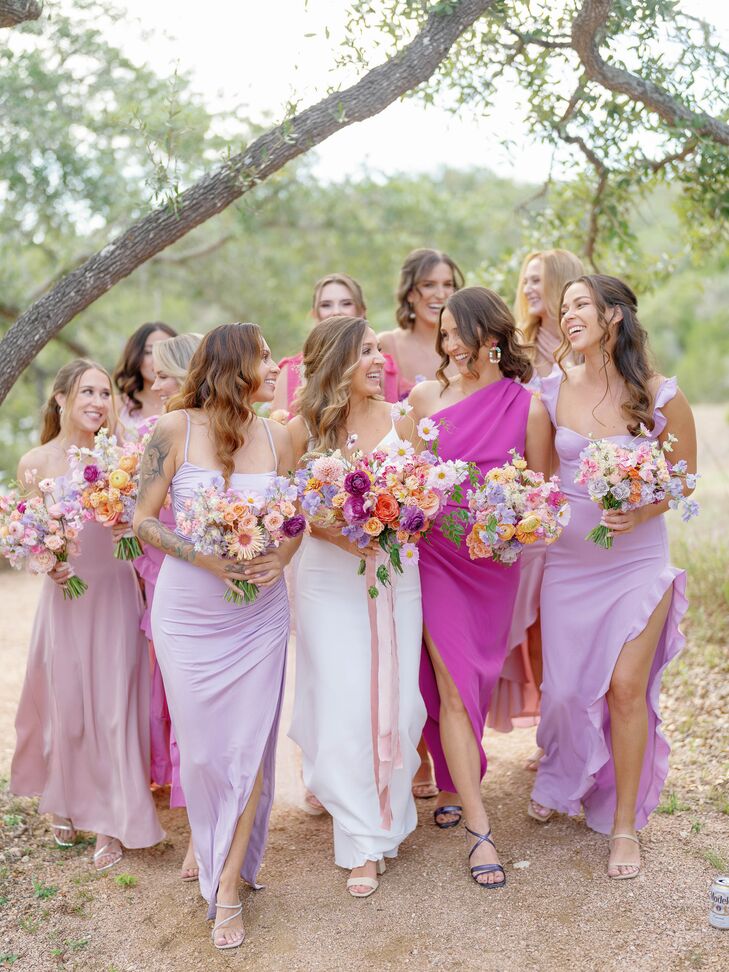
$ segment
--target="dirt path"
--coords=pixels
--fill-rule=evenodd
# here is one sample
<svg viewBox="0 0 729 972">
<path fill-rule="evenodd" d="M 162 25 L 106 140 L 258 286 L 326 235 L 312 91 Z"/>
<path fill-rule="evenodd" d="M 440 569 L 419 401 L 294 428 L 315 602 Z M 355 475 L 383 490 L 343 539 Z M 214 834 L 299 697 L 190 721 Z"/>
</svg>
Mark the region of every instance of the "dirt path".
<svg viewBox="0 0 729 972">
<path fill-rule="evenodd" d="M 524 814 L 532 777 L 520 766 L 533 747 L 533 730 L 519 730 L 506 737 L 490 733 L 486 741 L 491 766 L 483 789 L 509 882 L 503 891 L 482 891 L 471 882 L 466 869 L 464 830 L 436 831 L 431 822 L 432 801 L 420 801 L 420 826 L 387 872 L 377 893 L 366 901 L 355 901 L 344 893 L 345 874 L 332 865 L 330 820 L 310 817 L 296 806 L 299 794 L 294 747 L 284 739 L 279 750 L 279 787 L 262 881 L 266 890 L 243 893 L 249 941 L 240 951 L 228 955 L 212 950 L 197 888 L 177 879 L 187 834 L 183 811 L 166 809 L 166 791 L 157 792 L 157 806 L 169 838 L 155 850 L 127 853 L 123 866 L 101 877 L 90 870 L 88 845 L 64 852 L 52 846 L 44 819 L 32 812 L 32 802 L 4 799 L 0 877 L 0 966 L 21 970 L 77 969 L 86 972 L 161 972 L 237 968 L 257 971 L 428 969 L 542 972 L 553 970 L 616 970 L 719 969 L 729 953 L 729 934 L 708 927 L 706 893 L 715 870 L 704 855 L 727 851 L 728 816 L 700 794 L 684 796 L 672 813 L 656 814 L 642 836 L 646 872 L 633 882 L 611 882 L 605 877 L 606 839 L 587 830 L 583 822 L 561 818 L 541 827 Z M 33 578 L 4 571 L 0 576 L 0 615 L 5 619 L 0 635 L 0 772 L 7 773 L 14 742 L 12 721 L 21 684 L 38 583 Z M 682 771 L 692 781 L 690 746 L 680 746 L 668 786 L 683 794 Z"/>
</svg>

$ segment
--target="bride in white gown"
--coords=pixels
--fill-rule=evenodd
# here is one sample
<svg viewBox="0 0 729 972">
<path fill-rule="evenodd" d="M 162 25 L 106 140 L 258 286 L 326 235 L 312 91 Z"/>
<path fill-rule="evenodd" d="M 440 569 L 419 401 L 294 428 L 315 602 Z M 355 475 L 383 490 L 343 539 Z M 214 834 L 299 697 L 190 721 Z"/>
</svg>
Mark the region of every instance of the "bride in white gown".
<svg viewBox="0 0 729 972">
<path fill-rule="evenodd" d="M 377 724 L 377 681 L 372 672 L 371 612 L 365 575 L 357 575 L 361 552 L 337 532 L 316 529 L 304 539 L 297 559 L 295 585 L 296 644 L 296 683 L 291 737 L 302 749 L 304 783 L 333 817 L 335 864 L 352 871 L 346 887 L 356 897 L 366 897 L 377 888 L 385 857 L 396 857 L 400 843 L 416 828 L 417 816 L 410 783 L 420 764 L 417 746 L 426 715 L 418 684 L 422 631 L 422 611 L 418 567 L 406 567 L 402 575 L 393 574 L 396 662 L 389 688 L 398 687 L 395 706 L 401 761 L 396 759 L 388 766 L 376 765 L 373 755 L 373 723 Z M 334 317 L 317 324 L 304 346 L 305 384 L 297 395 L 298 414 L 288 425 L 298 460 L 308 450 L 357 449 L 367 454 L 399 437 L 391 417 L 391 405 L 381 399 L 384 362 L 375 333 L 362 318 Z M 377 613 L 388 612 L 388 599 L 381 595 L 376 602 Z M 376 774 L 389 776 L 389 791 L 377 786 Z"/>
</svg>

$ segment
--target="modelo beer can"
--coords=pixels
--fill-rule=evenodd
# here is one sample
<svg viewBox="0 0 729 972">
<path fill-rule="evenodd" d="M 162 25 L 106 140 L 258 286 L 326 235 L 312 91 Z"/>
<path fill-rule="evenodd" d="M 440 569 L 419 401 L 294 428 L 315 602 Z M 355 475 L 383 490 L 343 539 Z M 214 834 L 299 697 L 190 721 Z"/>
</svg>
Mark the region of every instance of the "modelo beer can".
<svg viewBox="0 0 729 972">
<path fill-rule="evenodd" d="M 713 926 L 720 929 L 729 929 L 729 876 L 717 876 L 714 880 L 710 889 L 709 894 L 710 902 L 709 923 Z"/>
</svg>

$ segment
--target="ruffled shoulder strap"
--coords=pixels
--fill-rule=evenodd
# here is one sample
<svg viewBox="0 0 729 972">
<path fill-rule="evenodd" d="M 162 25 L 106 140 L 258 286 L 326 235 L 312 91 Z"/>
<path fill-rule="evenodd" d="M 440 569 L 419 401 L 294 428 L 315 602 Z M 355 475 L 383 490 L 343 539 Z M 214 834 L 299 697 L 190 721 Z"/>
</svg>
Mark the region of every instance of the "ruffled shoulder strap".
<svg viewBox="0 0 729 972">
<path fill-rule="evenodd" d="M 565 378 L 560 368 L 556 366 L 549 375 L 545 377 L 537 377 L 530 383 L 532 391 L 539 397 L 546 408 L 553 425 L 557 427 L 556 415 L 557 403 L 562 382 Z"/>
<path fill-rule="evenodd" d="M 659 436 L 665 428 L 667 421 L 661 410 L 663 406 L 673 399 L 677 393 L 678 388 L 677 381 L 677 377 L 673 376 L 662 381 L 656 393 L 654 405 L 654 423 L 653 436 Z"/>
</svg>

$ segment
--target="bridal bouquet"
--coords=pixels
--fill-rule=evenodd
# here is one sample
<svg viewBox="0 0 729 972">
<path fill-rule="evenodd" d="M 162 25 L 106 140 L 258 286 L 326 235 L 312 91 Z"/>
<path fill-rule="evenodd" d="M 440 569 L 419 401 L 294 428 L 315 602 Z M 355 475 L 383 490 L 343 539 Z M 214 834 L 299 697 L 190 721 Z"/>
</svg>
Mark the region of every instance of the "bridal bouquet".
<svg viewBox="0 0 729 972">
<path fill-rule="evenodd" d="M 443 535 L 459 546 L 467 530 L 466 542 L 471 559 L 492 559 L 498 563 L 509 565 L 517 561 L 524 547 L 542 539 L 548 545 L 557 540 L 570 519 L 570 507 L 555 475 L 546 481 L 543 474 L 528 469 L 526 461 L 514 450 L 510 450 L 513 459 L 508 463 L 488 470 L 480 485 L 468 492 L 468 509 L 456 510 L 446 518 L 443 524 Z"/>
<path fill-rule="evenodd" d="M 83 513 L 77 497 L 72 495 L 57 499 L 53 498 L 61 491 L 55 479 L 42 479 L 38 485 L 42 495 L 21 496 L 16 489 L 0 498 L 0 554 L 16 569 L 26 568 L 33 573 L 47 574 L 60 562 L 67 562 L 69 554 L 75 555 L 78 551 L 77 538 L 83 524 Z M 88 585 L 80 578 L 74 575 L 69 578 L 62 587 L 64 599 L 78 599 L 87 589 Z"/>
<path fill-rule="evenodd" d="M 608 439 L 593 440 L 580 452 L 580 467 L 574 482 L 587 487 L 590 498 L 604 510 L 628 511 L 661 502 L 670 496 L 669 507 L 680 510 L 685 522 L 699 513 L 698 503 L 683 496 L 684 484 L 690 488 L 695 486 L 697 475 L 688 473 L 684 459 L 672 465 L 666 457 L 677 438 L 669 434 L 662 446 L 657 439 L 647 439 L 636 444 L 622 445 Z M 613 538 L 608 527 L 599 524 L 585 538 L 606 549 L 612 548 Z M 641 425 L 641 434 L 648 437 L 649 431 Z"/>
<path fill-rule="evenodd" d="M 367 455 L 356 453 L 349 459 L 338 450 L 324 454 L 310 454 L 294 476 L 302 509 L 310 523 L 324 528 L 333 527 L 360 550 L 380 548 L 388 560 L 376 568 L 376 579 L 384 586 L 391 583 L 390 568 L 402 574 L 404 564 L 418 564 L 417 545 L 451 497 L 458 494 L 460 485 L 470 472 L 466 462 L 442 461 L 431 450 L 416 455 L 414 446 L 407 440 L 398 439 L 386 449 L 379 449 Z M 371 598 L 378 597 L 377 585 L 370 585 L 367 590 Z M 359 573 L 365 573 L 366 561 L 361 559 Z"/>
<path fill-rule="evenodd" d="M 93 449 L 73 446 L 69 451 L 72 481 L 78 490 L 86 518 L 110 527 L 119 522 L 132 524 L 138 489 L 138 475 L 141 458 L 151 433 L 151 428 L 136 441 L 120 445 L 115 435 L 109 435 L 107 428 L 101 428 L 95 437 Z M 128 536 L 117 540 L 114 555 L 117 559 L 132 560 L 141 555 L 142 549 L 136 537 Z"/>
<path fill-rule="evenodd" d="M 244 494 L 231 488 L 225 489 L 222 476 L 209 485 L 198 485 L 192 497 L 184 502 L 182 511 L 177 514 L 178 531 L 191 542 L 198 552 L 212 554 L 241 563 L 247 561 L 300 535 L 306 529 L 306 522 L 296 509 L 297 489 L 287 477 L 276 477 L 263 495 L 253 492 Z M 227 589 L 225 600 L 239 605 L 255 601 L 260 589 L 253 583 L 235 579 L 234 584 L 241 594 Z"/>
</svg>

